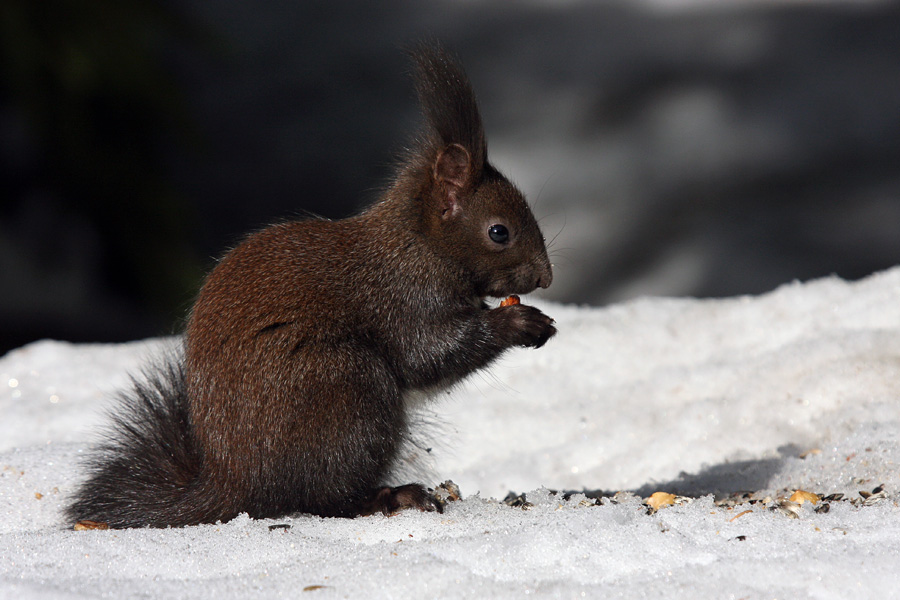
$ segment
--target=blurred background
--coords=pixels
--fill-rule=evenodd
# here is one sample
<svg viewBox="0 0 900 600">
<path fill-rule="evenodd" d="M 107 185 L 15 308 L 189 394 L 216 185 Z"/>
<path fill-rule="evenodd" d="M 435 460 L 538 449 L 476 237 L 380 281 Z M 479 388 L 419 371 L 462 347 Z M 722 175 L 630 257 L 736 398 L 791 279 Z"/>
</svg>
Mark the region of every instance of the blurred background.
<svg viewBox="0 0 900 600">
<path fill-rule="evenodd" d="M 526 192 L 551 244 L 556 280 L 544 296 L 559 301 L 601 305 L 642 295 L 719 296 L 760 293 L 792 280 L 835 274 L 853 280 L 900 262 L 900 8 L 895 1 L 660 0 L 587 2 L 546 0 L 289 2 L 252 0 L 2 0 L 0 18 L 0 353 L 42 337 L 84 342 L 121 341 L 178 332 L 206 271 L 248 232 L 307 211 L 339 219 L 373 200 L 390 173 L 391 162 L 419 122 L 402 47 L 425 36 L 439 38 L 462 58 L 481 102 L 492 161 Z"/>
</svg>

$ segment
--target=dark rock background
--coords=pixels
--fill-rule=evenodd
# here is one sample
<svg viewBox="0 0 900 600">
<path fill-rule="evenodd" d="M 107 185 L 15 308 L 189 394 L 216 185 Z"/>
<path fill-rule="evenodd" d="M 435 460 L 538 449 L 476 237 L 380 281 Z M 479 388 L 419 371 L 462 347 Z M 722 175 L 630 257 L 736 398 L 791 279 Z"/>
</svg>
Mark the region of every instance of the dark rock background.
<svg viewBox="0 0 900 600">
<path fill-rule="evenodd" d="M 759 293 L 791 280 L 835 274 L 852 279 L 900 263 L 900 8 L 896 2 L 429 2 L 316 2 L 5 0 L 0 16 L 0 352 L 41 337 L 86 341 L 118 341 L 177 331 L 205 272 L 242 235 L 273 221 L 309 212 L 344 217 L 373 199 L 418 118 L 401 48 L 422 37 L 440 38 L 461 57 L 480 97 L 493 161 L 527 192 L 552 244 L 557 279 L 545 296 L 561 301 L 601 304 L 644 294 L 711 296 Z"/>
</svg>

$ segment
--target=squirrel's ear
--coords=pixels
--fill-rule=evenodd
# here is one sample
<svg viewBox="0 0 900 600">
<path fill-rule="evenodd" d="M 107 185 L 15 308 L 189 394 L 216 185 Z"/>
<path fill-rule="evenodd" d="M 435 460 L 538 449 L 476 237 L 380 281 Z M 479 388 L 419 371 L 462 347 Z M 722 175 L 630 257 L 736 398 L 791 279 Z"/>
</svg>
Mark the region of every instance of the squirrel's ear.
<svg viewBox="0 0 900 600">
<path fill-rule="evenodd" d="M 472 175 L 472 161 L 470 153 L 462 146 L 458 144 L 451 144 L 439 153 L 434 165 L 434 178 L 442 198 L 442 206 L 441 215 L 444 219 L 449 218 L 458 213 L 461 208 L 459 204 L 460 192 L 469 185 Z"/>
</svg>

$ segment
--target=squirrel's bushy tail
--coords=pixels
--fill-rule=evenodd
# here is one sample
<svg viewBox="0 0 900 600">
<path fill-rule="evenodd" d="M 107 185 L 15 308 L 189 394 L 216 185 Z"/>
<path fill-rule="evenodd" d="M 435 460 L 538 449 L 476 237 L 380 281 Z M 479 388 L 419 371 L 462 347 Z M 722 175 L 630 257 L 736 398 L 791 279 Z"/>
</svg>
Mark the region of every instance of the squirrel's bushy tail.
<svg viewBox="0 0 900 600">
<path fill-rule="evenodd" d="M 78 489 L 71 504 L 66 508 L 66 517 L 73 523 L 82 520 L 105 522 L 112 528 L 181 526 L 233 517 L 219 505 L 224 499 L 202 483 L 200 471 L 202 460 L 191 430 L 184 374 L 181 357 L 170 357 L 166 362 L 145 373 L 145 380 L 134 380 L 132 389 L 121 394 L 120 402 L 111 416 L 112 425 L 101 445 L 88 460 L 89 477 Z"/>
</svg>

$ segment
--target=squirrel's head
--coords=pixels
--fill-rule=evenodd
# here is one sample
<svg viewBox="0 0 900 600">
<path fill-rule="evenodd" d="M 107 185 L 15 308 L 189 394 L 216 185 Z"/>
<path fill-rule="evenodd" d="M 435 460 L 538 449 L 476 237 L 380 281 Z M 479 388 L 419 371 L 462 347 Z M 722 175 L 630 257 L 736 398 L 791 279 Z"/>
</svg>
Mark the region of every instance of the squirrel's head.
<svg viewBox="0 0 900 600">
<path fill-rule="evenodd" d="M 426 124 L 409 164 L 416 165 L 422 197 L 422 221 L 430 241 L 439 245 L 442 255 L 456 262 L 479 296 L 503 297 L 512 294 L 525 294 L 538 287 L 547 288 L 552 281 L 552 272 L 542 234 L 521 192 L 487 162 L 487 150 L 480 113 L 470 84 L 460 65 L 438 45 L 421 46 L 413 52 L 416 88 Z"/>
<path fill-rule="evenodd" d="M 430 191 L 423 200 L 426 226 L 432 243 L 440 245 L 442 255 L 455 261 L 470 280 L 478 296 L 504 297 L 513 294 L 525 294 L 539 287 L 547 288 L 552 280 L 552 271 L 541 231 L 522 193 L 486 161 L 479 165 L 473 163 L 473 154 L 460 144 L 451 144 L 438 153 L 433 164 Z"/>
</svg>

